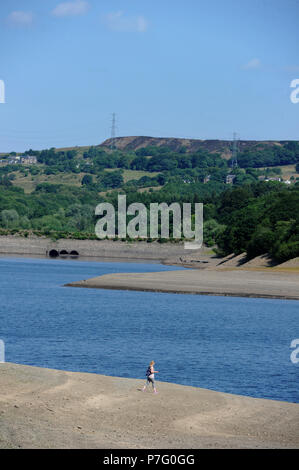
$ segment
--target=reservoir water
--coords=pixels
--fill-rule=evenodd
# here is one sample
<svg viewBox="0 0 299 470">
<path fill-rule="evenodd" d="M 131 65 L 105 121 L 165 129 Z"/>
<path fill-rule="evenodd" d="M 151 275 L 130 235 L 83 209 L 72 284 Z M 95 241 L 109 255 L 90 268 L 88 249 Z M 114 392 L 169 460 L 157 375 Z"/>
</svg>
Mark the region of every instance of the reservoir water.
<svg viewBox="0 0 299 470">
<path fill-rule="evenodd" d="M 150 360 L 155 360 L 158 371 L 157 380 L 177 383 L 248 396 L 295 402 L 299 403 L 299 364 L 291 361 L 291 341 L 299 336 L 299 302 L 291 300 L 263 299 L 142 292 L 62 287 L 67 283 L 108 273 L 129 272 L 168 271 L 179 268 L 150 263 L 131 263 L 15 258 L 0 258 L 0 339 L 5 342 L 5 361 L 42 367 L 141 379 L 141 384 L 145 379 L 145 370 Z"/>
</svg>

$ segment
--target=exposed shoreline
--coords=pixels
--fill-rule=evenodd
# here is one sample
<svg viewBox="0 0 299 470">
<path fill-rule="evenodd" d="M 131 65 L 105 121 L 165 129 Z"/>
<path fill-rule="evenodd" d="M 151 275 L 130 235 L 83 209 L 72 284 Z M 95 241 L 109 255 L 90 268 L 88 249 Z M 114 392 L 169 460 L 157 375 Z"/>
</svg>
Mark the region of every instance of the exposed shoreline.
<svg viewBox="0 0 299 470">
<path fill-rule="evenodd" d="M 291 300 L 299 300 L 299 275 L 296 273 L 290 273 L 241 270 L 236 269 L 228 270 L 199 270 L 186 269 L 173 271 L 146 273 L 125 273 L 109 274 L 81 281 L 69 283 L 64 286 L 69 287 L 109 289 L 144 291 L 183 294 L 189 294 L 223 296 L 246 297 Z"/>
<path fill-rule="evenodd" d="M 146 287 L 142 288 L 126 286 L 122 287 L 116 286 L 112 284 L 108 286 L 98 286 L 88 285 L 87 281 L 85 285 L 79 285 L 75 283 L 70 283 L 65 285 L 64 287 L 76 287 L 97 289 L 118 290 L 132 291 L 143 292 L 153 292 L 160 293 L 179 294 L 200 295 L 209 296 L 232 297 L 259 298 L 269 299 L 290 300 L 299 300 L 299 296 L 296 297 L 292 296 L 259 294 L 254 293 L 232 292 L 223 292 L 217 293 L 213 291 L 208 291 L 196 292 L 186 291 L 183 289 L 177 290 L 152 288 Z"/>
<path fill-rule="evenodd" d="M 54 242 L 46 238 L 32 237 L 27 239 L 17 236 L 1 236 L 0 241 L 0 257 L 27 257 L 50 259 L 47 254 L 54 246 L 57 251 L 67 248 L 69 251 L 75 248 L 79 249 L 80 255 L 73 261 L 113 262 L 162 264 L 183 268 L 178 270 L 152 273 L 122 273 L 105 275 L 76 282 L 69 282 L 64 286 L 71 287 L 109 289 L 187 294 L 257 298 L 299 300 L 299 260 L 286 264 L 272 266 L 272 261 L 266 255 L 246 263 L 245 254 L 236 256 L 230 255 L 225 258 L 219 258 L 211 253 L 206 247 L 199 251 L 185 250 L 183 244 L 166 243 L 166 244 L 140 242 L 130 243 L 119 241 L 99 240 L 95 241 L 83 240 L 61 240 Z M 67 257 L 58 257 L 57 259 L 71 259 Z"/>
<path fill-rule="evenodd" d="M 208 448 L 299 448 L 299 404 L 287 402 L 236 395 L 200 388 L 157 381 L 159 394 L 155 395 L 149 390 L 145 393 L 140 392 L 145 379 L 129 379 L 89 373 L 73 372 L 28 366 L 4 362 L 0 366 L 1 375 L 0 390 L 1 397 L 0 404 L 1 425 L 0 430 L 0 448 L 39 448 L 84 449 L 88 448 L 115 449 L 191 448 L 195 449 Z"/>
</svg>

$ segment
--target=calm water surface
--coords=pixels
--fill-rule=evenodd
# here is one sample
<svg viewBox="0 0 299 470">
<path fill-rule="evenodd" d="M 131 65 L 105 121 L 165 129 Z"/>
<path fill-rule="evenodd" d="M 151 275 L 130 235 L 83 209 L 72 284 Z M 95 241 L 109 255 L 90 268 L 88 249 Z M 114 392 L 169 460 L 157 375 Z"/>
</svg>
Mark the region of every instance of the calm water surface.
<svg viewBox="0 0 299 470">
<path fill-rule="evenodd" d="M 178 268 L 149 263 L 90 262 L 83 261 L 15 258 L 0 258 L 0 337 L 5 343 L 6 361 L 43 367 L 144 379 L 145 369 L 151 359 L 155 360 L 160 380 L 238 394 L 294 402 L 299 402 L 298 380 L 299 376 L 299 364 L 293 364 L 290 359 L 292 339 L 299 338 L 299 301 L 238 298 L 92 289 L 63 287 L 63 284 L 107 273 L 165 271 Z"/>
</svg>

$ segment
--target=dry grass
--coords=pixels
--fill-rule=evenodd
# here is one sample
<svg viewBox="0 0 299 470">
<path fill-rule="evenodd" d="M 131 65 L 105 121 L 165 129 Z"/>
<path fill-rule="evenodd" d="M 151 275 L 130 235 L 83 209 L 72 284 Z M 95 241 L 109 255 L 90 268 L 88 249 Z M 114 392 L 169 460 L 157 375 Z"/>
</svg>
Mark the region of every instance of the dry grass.
<svg viewBox="0 0 299 470">
<path fill-rule="evenodd" d="M 24 176 L 20 171 L 14 173 L 15 175 L 15 180 L 13 180 L 13 185 L 23 188 L 25 193 L 28 194 L 35 190 L 36 186 L 41 183 L 62 184 L 70 185 L 75 186 L 80 186 L 82 178 L 85 173 L 73 174 L 75 173 L 60 173 L 56 175 L 47 175 L 43 174 L 37 175 L 31 175 L 29 172 L 28 176 Z"/>
<path fill-rule="evenodd" d="M 124 183 L 125 183 L 131 180 L 138 180 L 144 176 L 153 177 L 157 176 L 160 172 L 151 172 L 140 170 L 136 170 L 124 169 L 123 174 Z M 119 170 L 116 168 L 106 168 L 105 171 L 109 172 L 113 172 Z"/>
<path fill-rule="evenodd" d="M 287 165 L 272 167 L 267 167 L 268 168 L 277 168 L 281 169 L 283 179 L 285 180 L 289 180 L 291 177 L 292 175 L 295 179 L 298 178 L 299 178 L 299 173 L 295 171 L 297 170 L 295 169 L 296 165 L 294 164 L 290 164 L 292 165 Z M 266 170 L 266 167 L 264 168 L 261 168 L 262 170 Z"/>
<path fill-rule="evenodd" d="M 137 170 L 131 170 L 125 169 L 123 175 L 124 181 L 125 183 L 130 180 L 138 180 L 144 176 L 147 176 L 152 178 L 158 175 L 160 173 L 158 172 L 152 172 Z"/>
</svg>

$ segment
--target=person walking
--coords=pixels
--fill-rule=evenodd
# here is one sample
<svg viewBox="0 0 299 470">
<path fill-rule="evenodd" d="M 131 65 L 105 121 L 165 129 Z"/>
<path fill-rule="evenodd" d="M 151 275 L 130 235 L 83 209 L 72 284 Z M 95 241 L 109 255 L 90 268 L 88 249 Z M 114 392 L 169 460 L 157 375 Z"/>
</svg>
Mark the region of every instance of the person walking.
<svg viewBox="0 0 299 470">
<path fill-rule="evenodd" d="M 155 377 L 154 374 L 160 372 L 155 370 L 154 371 L 154 366 L 155 362 L 153 361 L 151 361 L 147 369 L 146 374 L 147 380 L 142 390 L 144 392 L 146 389 L 147 385 L 152 384 L 152 386 L 154 393 L 158 393 L 156 389 L 155 381 Z"/>
</svg>

